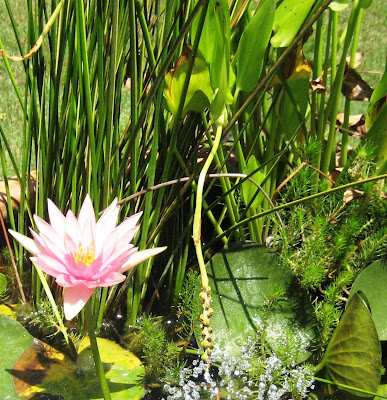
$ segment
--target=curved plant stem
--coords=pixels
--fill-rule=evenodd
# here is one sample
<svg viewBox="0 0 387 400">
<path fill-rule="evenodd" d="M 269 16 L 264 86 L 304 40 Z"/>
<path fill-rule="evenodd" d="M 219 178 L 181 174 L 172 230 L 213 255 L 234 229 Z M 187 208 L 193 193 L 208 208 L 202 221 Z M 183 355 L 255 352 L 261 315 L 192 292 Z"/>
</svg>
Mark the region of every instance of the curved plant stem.
<svg viewBox="0 0 387 400">
<path fill-rule="evenodd" d="M 222 136 L 222 115 L 216 123 L 216 128 L 215 139 L 212 146 L 211 151 L 200 173 L 197 186 L 196 200 L 193 225 L 193 239 L 201 276 L 202 291 L 200 294 L 200 298 L 203 304 L 203 311 L 200 317 L 201 321 L 202 335 L 204 339 L 201 343 L 203 347 L 204 351 L 202 358 L 204 361 L 209 362 L 213 345 L 212 340 L 212 331 L 210 327 L 210 320 L 212 315 L 211 300 L 211 288 L 209 285 L 208 277 L 205 265 L 201 243 L 201 230 L 203 195 L 203 190 L 207 172 L 216 153 Z"/>
<path fill-rule="evenodd" d="M 85 313 L 88 331 L 94 361 L 97 375 L 100 385 L 104 400 L 111 400 L 110 390 L 109 389 L 106 378 L 99 352 L 95 333 L 94 328 L 95 330 L 95 321 L 92 312 L 91 305 L 91 301 L 88 301 L 85 307 Z"/>
</svg>

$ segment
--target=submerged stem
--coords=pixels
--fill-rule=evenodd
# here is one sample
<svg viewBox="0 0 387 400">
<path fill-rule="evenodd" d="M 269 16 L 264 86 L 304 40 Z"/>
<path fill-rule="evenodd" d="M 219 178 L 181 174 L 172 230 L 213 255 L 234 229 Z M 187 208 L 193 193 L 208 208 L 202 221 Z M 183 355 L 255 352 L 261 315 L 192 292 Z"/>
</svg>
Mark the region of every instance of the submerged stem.
<svg viewBox="0 0 387 400">
<path fill-rule="evenodd" d="M 96 370 L 96 372 L 100 385 L 104 400 L 111 400 L 110 390 L 108 386 L 99 351 L 96 337 L 94 329 L 95 329 L 95 320 L 92 313 L 90 299 L 85 306 L 85 313 L 88 330 L 89 338 Z"/>
</svg>

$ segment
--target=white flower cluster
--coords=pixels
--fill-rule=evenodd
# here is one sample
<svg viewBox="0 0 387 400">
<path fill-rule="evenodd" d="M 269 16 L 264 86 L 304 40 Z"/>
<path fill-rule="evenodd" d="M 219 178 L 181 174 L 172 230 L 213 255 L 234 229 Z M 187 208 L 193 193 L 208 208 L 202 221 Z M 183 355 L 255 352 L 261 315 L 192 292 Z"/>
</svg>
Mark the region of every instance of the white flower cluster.
<svg viewBox="0 0 387 400">
<path fill-rule="evenodd" d="M 258 377 L 251 378 L 251 373 L 255 351 L 253 344 L 249 343 L 242 350 L 242 355 L 238 357 L 230 357 L 218 350 L 212 353 L 212 363 L 218 366 L 218 370 L 215 376 L 207 372 L 208 366 L 205 362 L 196 360 L 193 363 L 191 368 L 183 368 L 180 373 L 179 386 L 164 385 L 164 389 L 168 394 L 166 400 L 192 400 L 207 399 L 246 400 L 250 399 L 269 400 L 279 400 L 286 394 L 290 394 L 298 398 L 306 395 L 309 389 L 313 389 L 313 369 L 306 365 L 298 365 L 286 366 L 277 356 L 271 356 L 263 360 L 259 360 L 260 367 L 264 372 Z"/>
</svg>

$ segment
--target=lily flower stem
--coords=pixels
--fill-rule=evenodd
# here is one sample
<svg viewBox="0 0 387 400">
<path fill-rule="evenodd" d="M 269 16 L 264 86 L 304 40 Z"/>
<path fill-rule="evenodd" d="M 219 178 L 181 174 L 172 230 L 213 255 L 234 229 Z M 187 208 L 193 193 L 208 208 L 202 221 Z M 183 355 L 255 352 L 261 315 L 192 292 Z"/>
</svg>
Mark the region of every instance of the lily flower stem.
<svg viewBox="0 0 387 400">
<path fill-rule="evenodd" d="M 85 306 L 85 313 L 91 347 L 97 375 L 100 385 L 104 400 L 111 400 L 110 392 L 106 378 L 98 347 L 97 341 L 95 333 L 95 320 L 91 308 L 91 301 L 89 300 Z"/>
<path fill-rule="evenodd" d="M 201 342 L 204 352 L 202 355 L 202 360 L 208 364 L 207 373 L 210 365 L 211 352 L 213 347 L 212 334 L 212 328 L 210 327 L 211 319 L 213 311 L 211 307 L 211 289 L 209 282 L 203 255 L 201 241 L 202 203 L 203 205 L 203 192 L 206 176 L 218 148 L 222 136 L 223 118 L 219 118 L 215 125 L 216 129 L 215 136 L 210 153 L 200 173 L 197 186 L 195 211 L 193 225 L 193 237 L 198 263 L 200 270 L 202 287 L 202 291 L 199 296 L 203 306 L 201 315 L 200 315 L 202 334 L 203 339 Z"/>
</svg>

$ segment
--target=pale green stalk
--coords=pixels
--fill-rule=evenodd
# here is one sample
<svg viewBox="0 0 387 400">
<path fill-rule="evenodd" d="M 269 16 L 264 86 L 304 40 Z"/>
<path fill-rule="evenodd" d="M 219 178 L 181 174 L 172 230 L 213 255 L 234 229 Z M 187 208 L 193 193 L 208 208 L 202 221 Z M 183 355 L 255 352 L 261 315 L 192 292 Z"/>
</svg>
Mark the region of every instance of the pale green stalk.
<svg viewBox="0 0 387 400">
<path fill-rule="evenodd" d="M 106 378 L 98 347 L 95 331 L 95 322 L 94 317 L 92 311 L 91 301 L 89 300 L 85 306 L 85 312 L 86 320 L 90 342 L 91 347 L 97 375 L 100 385 L 104 400 L 111 400 L 111 396 L 110 392 Z"/>
</svg>

